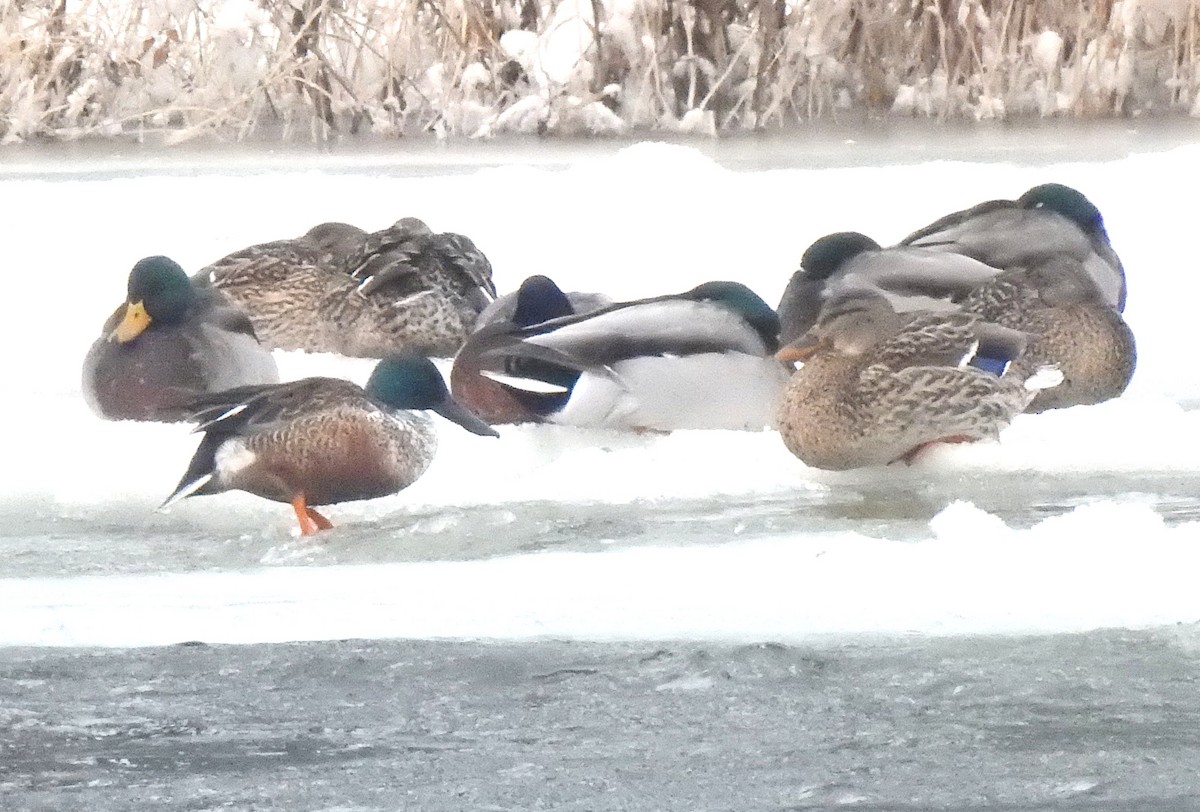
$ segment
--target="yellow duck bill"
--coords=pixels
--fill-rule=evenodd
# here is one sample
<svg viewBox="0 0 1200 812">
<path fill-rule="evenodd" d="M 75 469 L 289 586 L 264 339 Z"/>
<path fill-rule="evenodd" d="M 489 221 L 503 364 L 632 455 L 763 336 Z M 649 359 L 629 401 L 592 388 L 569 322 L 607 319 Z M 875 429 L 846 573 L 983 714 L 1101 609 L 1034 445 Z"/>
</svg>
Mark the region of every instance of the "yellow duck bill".
<svg viewBox="0 0 1200 812">
<path fill-rule="evenodd" d="M 151 324 L 151 319 L 142 301 L 127 304 L 123 318 L 110 335 L 110 340 L 114 339 L 121 343 L 129 342 L 141 334 Z"/>
</svg>

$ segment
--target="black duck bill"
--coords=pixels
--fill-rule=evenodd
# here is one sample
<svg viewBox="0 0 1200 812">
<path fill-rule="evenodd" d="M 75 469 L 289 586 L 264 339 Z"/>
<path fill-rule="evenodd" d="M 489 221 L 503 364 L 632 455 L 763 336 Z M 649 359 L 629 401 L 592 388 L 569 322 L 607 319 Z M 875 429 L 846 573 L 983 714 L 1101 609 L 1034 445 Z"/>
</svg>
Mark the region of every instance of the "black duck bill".
<svg viewBox="0 0 1200 812">
<path fill-rule="evenodd" d="M 468 431 L 476 435 L 498 437 L 499 433 L 492 427 L 473 412 L 452 398 L 449 397 L 431 409 L 441 416 L 459 425 Z"/>
</svg>

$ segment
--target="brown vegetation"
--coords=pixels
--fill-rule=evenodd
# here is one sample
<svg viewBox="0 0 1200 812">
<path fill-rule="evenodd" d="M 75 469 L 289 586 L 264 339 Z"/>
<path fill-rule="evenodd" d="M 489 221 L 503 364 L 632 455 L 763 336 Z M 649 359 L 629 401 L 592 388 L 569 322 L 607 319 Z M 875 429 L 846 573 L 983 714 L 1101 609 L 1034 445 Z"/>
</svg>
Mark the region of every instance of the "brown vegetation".
<svg viewBox="0 0 1200 812">
<path fill-rule="evenodd" d="M 199 0 L 191 4 L 93 0 L 0 0 L 0 135 L 7 143 L 39 138 L 161 134 L 174 141 L 207 134 L 236 140 L 254 135 L 318 141 L 349 133 L 487 135 L 506 131 L 567 134 L 665 130 L 716 132 L 779 127 L 849 111 L 878 115 L 981 119 L 1029 116 L 1115 116 L 1200 110 L 1197 99 L 1198 0 L 544 0 Z"/>
</svg>

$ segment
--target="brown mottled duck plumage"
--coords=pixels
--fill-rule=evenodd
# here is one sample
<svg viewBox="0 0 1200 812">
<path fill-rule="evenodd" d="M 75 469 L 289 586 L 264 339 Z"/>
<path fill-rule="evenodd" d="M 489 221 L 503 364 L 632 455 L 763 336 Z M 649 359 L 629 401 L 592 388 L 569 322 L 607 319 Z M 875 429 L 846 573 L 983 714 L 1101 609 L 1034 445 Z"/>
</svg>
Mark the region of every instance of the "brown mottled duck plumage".
<svg viewBox="0 0 1200 812">
<path fill-rule="evenodd" d="M 432 421 L 422 410 L 433 410 L 477 434 L 496 435 L 493 430 L 451 398 L 439 373 L 430 360 L 416 356 L 392 356 L 378 363 L 365 389 L 345 380 L 329 378 L 312 378 L 271 386 L 242 387 L 197 400 L 194 415 L 204 436 L 176 490 L 163 505 L 188 497 L 240 489 L 270 500 L 291 503 L 305 535 L 332 525 L 312 508 L 316 506 L 381 497 L 406 488 L 424 473 L 436 453 L 437 441 Z"/>
<path fill-rule="evenodd" d="M 994 438 L 1024 409 L 1039 387 L 1052 385 L 1058 376 L 1042 368 L 1034 375 L 996 374 L 968 365 L 982 346 L 993 358 L 1019 357 L 1025 336 L 964 313 L 923 314 L 913 317 L 897 316 L 881 295 L 851 296 L 827 312 L 813 331 L 779 353 L 784 360 L 805 359 L 802 367 L 793 374 L 783 394 L 777 423 L 786 447 L 807 465 L 824 469 L 843 470 L 910 459 L 921 449 L 936 442 L 960 442 Z"/>
<path fill-rule="evenodd" d="M 968 296 L 962 308 L 987 320 L 1027 333 L 1030 337 L 1026 351 L 1016 364 L 1016 372 L 1031 372 L 1038 367 L 1052 363 L 1064 375 L 1060 385 L 1039 392 L 1025 411 L 1033 413 L 1058 408 L 1099 403 L 1120 395 L 1128 387 L 1136 366 L 1136 346 L 1133 333 L 1118 312 L 1103 302 L 1086 276 L 1071 260 L 1062 257 L 1031 269 L 1019 268 L 1003 273 Z"/>
<path fill-rule="evenodd" d="M 1137 362 L 1133 334 L 1110 300 L 1124 296 L 1123 273 L 1106 241 L 1093 245 L 1074 220 L 1039 209 L 1025 209 L 1015 201 L 1001 201 L 943 220 L 914 236 L 926 235 L 915 244 L 884 248 L 858 232 L 839 232 L 819 238 L 806 251 L 799 270 L 791 279 L 779 307 L 785 344 L 812 328 L 830 303 L 857 292 L 882 295 L 898 314 L 965 311 L 1030 335 L 1029 345 L 1016 371 L 1032 372 L 1045 364 L 1058 367 L 1064 376 L 1063 385 L 1039 392 L 1028 411 L 1096 403 L 1118 396 L 1127 387 Z M 1017 224 L 1033 222 L 1026 246 L 1016 230 Z M 1019 265 L 993 267 L 979 260 L 976 255 L 996 261 L 1021 261 Z M 956 246 L 972 249 L 973 255 L 958 253 Z M 945 238 L 939 248 L 924 241 Z"/>
<path fill-rule="evenodd" d="M 419 219 L 407 218 L 373 235 L 344 224 L 324 223 L 300 238 L 252 246 L 220 259 L 201 272 L 214 285 L 241 303 L 265 342 L 275 348 L 330 352 L 359 357 L 381 357 L 398 351 L 449 357 L 460 347 L 483 309 L 495 295 L 489 262 L 470 240 L 460 235 L 432 233 Z"/>
</svg>

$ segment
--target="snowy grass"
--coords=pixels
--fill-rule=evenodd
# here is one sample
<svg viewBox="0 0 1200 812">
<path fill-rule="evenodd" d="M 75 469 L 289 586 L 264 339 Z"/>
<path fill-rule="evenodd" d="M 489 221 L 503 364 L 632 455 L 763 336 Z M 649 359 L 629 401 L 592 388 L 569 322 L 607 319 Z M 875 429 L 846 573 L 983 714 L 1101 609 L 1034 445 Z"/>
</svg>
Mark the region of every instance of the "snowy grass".
<svg viewBox="0 0 1200 812">
<path fill-rule="evenodd" d="M 128 134 L 177 142 L 199 137 L 317 140 L 358 133 L 388 137 L 422 132 L 480 137 L 506 133 L 610 134 L 654 130 L 712 134 L 861 112 L 980 120 L 1033 115 L 1105 116 L 1197 110 L 1197 0 L 1081 4 L 1065 0 L 847 0 L 843 2 L 658 3 L 647 0 L 460 0 L 432 3 L 421 0 L 305 0 L 295 3 L 230 0 L 139 4 L 121 0 L 75 0 L 69 3 L 0 3 L 0 111 L 0 137 L 5 142 Z"/>
</svg>

